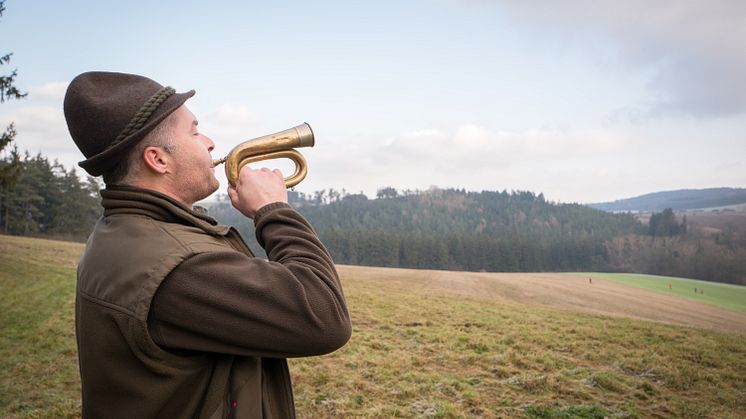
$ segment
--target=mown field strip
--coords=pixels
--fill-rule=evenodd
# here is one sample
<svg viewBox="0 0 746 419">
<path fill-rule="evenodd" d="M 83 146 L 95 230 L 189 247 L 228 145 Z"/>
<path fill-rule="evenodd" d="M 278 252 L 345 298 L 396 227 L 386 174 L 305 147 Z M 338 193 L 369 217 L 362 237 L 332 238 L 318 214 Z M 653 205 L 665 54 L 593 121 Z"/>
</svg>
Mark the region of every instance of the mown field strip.
<svg viewBox="0 0 746 419">
<path fill-rule="evenodd" d="M 641 274 L 621 273 L 603 273 L 593 272 L 591 273 L 577 273 L 576 275 L 585 276 L 596 279 L 603 279 L 637 287 L 669 295 L 682 297 L 689 300 L 702 302 L 729 309 L 746 313 L 746 286 L 711 282 L 685 278 Z"/>
</svg>

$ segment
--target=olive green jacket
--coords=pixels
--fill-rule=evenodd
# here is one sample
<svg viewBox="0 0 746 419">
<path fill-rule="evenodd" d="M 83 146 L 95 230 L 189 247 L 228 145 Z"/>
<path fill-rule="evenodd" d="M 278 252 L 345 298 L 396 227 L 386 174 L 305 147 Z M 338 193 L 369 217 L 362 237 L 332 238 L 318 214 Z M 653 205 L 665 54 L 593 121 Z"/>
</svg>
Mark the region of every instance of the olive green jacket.
<svg viewBox="0 0 746 419">
<path fill-rule="evenodd" d="M 285 203 L 275 203 L 262 208 L 255 217 L 256 237 L 265 249 L 270 261 L 254 257 L 235 229 L 217 224 L 213 219 L 156 192 L 129 187 L 116 187 L 101 191 L 104 215 L 97 223 L 79 263 L 76 305 L 76 332 L 78 344 L 84 418 L 226 418 L 295 417 L 287 357 L 315 355 L 330 352 L 344 345 L 350 337 L 351 327 L 342 288 L 330 256 L 304 218 Z"/>
</svg>

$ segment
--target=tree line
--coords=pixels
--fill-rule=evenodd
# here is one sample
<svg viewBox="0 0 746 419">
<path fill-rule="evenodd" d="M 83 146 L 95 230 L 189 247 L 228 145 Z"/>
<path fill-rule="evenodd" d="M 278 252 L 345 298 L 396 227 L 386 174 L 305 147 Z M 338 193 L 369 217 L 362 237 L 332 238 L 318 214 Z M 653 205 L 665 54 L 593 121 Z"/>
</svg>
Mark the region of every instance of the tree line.
<svg viewBox="0 0 746 419">
<path fill-rule="evenodd" d="M 618 271 L 680 276 L 716 281 L 746 284 L 746 238 L 723 232 L 712 234 L 692 229 L 670 209 L 652 215 L 646 225 L 630 214 L 608 213 L 581 205 L 549 202 L 542 195 L 527 191 L 492 191 L 472 192 L 461 189 L 432 189 L 424 191 L 401 191 L 388 187 L 379 190 L 374 200 L 361 193 L 354 194 L 329 189 L 307 194 L 290 192 L 290 201 L 311 223 L 337 263 L 375 266 L 499 272 L 576 271 Z M 41 155 L 20 155 L 14 146 L 0 161 L 0 231 L 6 234 L 39 236 L 84 241 L 102 212 L 99 193 L 102 184 L 94 177 L 81 178 L 74 169 L 67 170 L 60 164 Z M 224 196 L 208 208 L 211 215 L 222 223 L 236 226 L 257 255 L 266 256 L 254 237 L 253 223 L 238 213 Z"/>
<path fill-rule="evenodd" d="M 58 161 L 51 162 L 40 154 L 31 157 L 27 152 L 22 158 L 15 147 L 0 162 L 0 172 L 2 176 L 0 184 L 0 230 L 5 234 L 39 236 L 77 241 L 84 241 L 90 233 L 96 221 L 103 212 L 99 196 L 100 185 L 97 179 L 89 176 L 83 181 L 74 169 L 66 170 Z"/>
<path fill-rule="evenodd" d="M 581 205 L 548 202 L 542 195 L 526 191 L 476 192 L 454 189 L 433 189 L 426 191 L 400 191 L 388 186 L 379 190 L 376 199 L 369 199 L 363 194 L 347 194 L 332 190 L 307 195 L 292 193 L 291 202 L 309 219 L 337 263 L 393 267 L 506 272 L 527 271 L 601 271 L 634 272 L 687 277 L 715 281 L 746 284 L 746 238 L 723 232 L 715 234 L 689 229 L 685 217 L 679 219 L 670 208 L 652 215 L 648 223 L 642 223 L 631 214 L 608 213 Z M 226 200 L 210 207 L 210 213 L 222 222 L 238 226 L 256 254 L 264 254 L 255 240 L 251 223 L 244 221 Z"/>
</svg>

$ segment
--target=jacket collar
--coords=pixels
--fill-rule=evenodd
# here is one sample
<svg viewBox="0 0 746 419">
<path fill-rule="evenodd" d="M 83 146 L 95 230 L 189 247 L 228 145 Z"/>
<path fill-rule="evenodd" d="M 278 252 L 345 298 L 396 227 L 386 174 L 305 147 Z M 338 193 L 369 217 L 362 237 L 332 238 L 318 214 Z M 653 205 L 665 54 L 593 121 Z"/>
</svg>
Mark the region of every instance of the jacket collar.
<svg viewBox="0 0 746 419">
<path fill-rule="evenodd" d="M 151 190 L 130 186 L 112 185 L 100 191 L 102 198 L 101 204 L 104 208 L 104 218 L 113 215 L 130 214 L 142 215 L 160 221 L 195 226 L 212 235 L 226 235 L 231 227 L 219 224 L 216 220 L 207 215 L 207 210 L 201 207 L 189 208 L 185 205 L 164 194 Z"/>
</svg>

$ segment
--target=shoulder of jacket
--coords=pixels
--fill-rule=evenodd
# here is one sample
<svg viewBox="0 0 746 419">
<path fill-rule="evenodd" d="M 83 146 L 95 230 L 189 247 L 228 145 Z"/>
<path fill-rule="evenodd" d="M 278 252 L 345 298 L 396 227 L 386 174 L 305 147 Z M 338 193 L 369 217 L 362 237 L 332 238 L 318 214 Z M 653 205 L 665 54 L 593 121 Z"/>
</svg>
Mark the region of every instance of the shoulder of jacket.
<svg viewBox="0 0 746 419">
<path fill-rule="evenodd" d="M 147 216 L 132 214 L 108 216 L 106 222 L 117 231 L 125 230 L 129 232 L 123 236 L 133 238 L 133 244 L 142 246 L 146 237 L 147 239 L 146 247 L 161 253 L 168 248 L 171 252 L 193 254 L 218 251 L 237 251 L 236 246 L 231 244 L 228 235 L 212 234 L 196 226 L 157 220 Z"/>
<path fill-rule="evenodd" d="M 167 236 L 181 247 L 191 253 L 201 253 L 211 251 L 225 250 L 231 247 L 226 244 L 224 236 L 211 234 L 198 227 L 184 224 L 172 223 L 150 219 L 151 222 Z"/>
<path fill-rule="evenodd" d="M 163 279 L 174 269 L 185 261 L 199 254 L 211 252 L 233 252 L 233 249 L 222 236 L 212 236 L 197 227 L 155 220 L 149 217 L 136 215 L 118 215 L 109 217 L 95 228 L 78 267 L 79 291 L 94 299 L 122 308 L 140 318 L 146 316 L 150 300 Z"/>
</svg>

